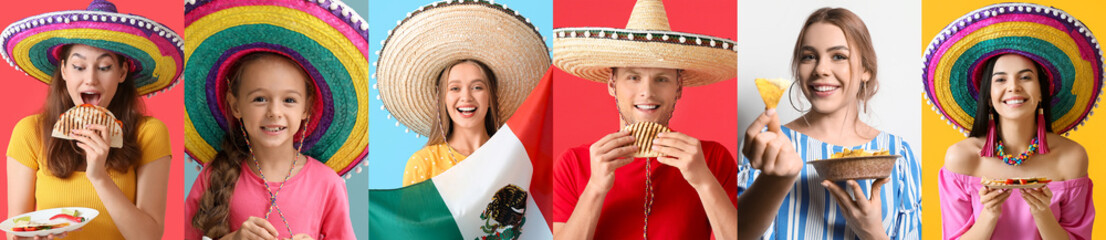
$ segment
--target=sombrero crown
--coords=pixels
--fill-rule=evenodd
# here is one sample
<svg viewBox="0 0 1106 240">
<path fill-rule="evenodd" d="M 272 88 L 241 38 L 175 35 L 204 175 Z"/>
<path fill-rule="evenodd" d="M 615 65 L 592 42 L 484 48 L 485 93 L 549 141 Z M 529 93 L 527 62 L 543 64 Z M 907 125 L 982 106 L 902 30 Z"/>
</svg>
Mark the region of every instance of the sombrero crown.
<svg viewBox="0 0 1106 240">
<path fill-rule="evenodd" d="M 938 33 L 924 53 L 923 81 L 927 98 L 934 110 L 942 114 L 944 119 L 963 132 L 970 131 L 977 111 L 978 83 L 990 79 L 978 79 L 987 60 L 1005 54 L 1016 54 L 1027 57 L 1040 65 L 1050 80 L 1049 93 L 1052 99 L 1050 105 L 1052 128 L 1057 134 L 1064 134 L 1082 124 L 1097 104 L 1103 83 L 1103 55 L 1095 37 L 1083 23 L 1064 11 L 1050 7 L 1027 3 L 1002 3 L 992 5 L 970 12 L 950 24 Z"/>
<path fill-rule="evenodd" d="M 450 64 L 460 60 L 471 59 L 484 63 L 497 78 L 498 118 L 504 123 L 525 99 L 538 82 L 550 65 L 549 52 L 541 35 L 528 19 L 504 5 L 482 0 L 449 0 L 424 6 L 410 13 L 391 30 L 381 49 L 374 74 L 384 107 L 401 123 L 422 136 L 430 134 L 438 117 L 438 75 Z"/>
<path fill-rule="evenodd" d="M 3 48 L 2 55 L 8 64 L 45 83 L 49 84 L 60 60 L 61 47 L 74 44 L 83 44 L 107 50 L 124 56 L 129 66 L 129 74 L 140 95 L 152 96 L 177 84 L 183 67 L 182 52 L 183 40 L 172 30 L 157 22 L 138 15 L 117 13 L 115 5 L 105 0 L 93 0 L 86 10 L 76 10 L 45 13 L 20 20 L 6 27 L 0 35 L 0 44 Z"/>
<path fill-rule="evenodd" d="M 554 65 L 570 74 L 593 81 L 604 83 L 608 81 L 612 67 L 645 67 L 679 69 L 683 70 L 681 77 L 684 86 L 700 86 L 735 78 L 737 69 L 737 47 L 734 41 L 717 37 L 671 31 L 663 4 L 660 0 L 637 0 L 625 29 L 597 27 L 563 28 L 554 30 Z"/>
<path fill-rule="evenodd" d="M 190 40 L 185 44 L 186 78 L 186 150 L 190 157 L 202 162 L 210 161 L 218 151 L 228 127 L 228 121 L 234 120 L 225 109 L 225 94 L 227 90 L 227 71 L 238 60 L 249 53 L 268 52 L 282 55 L 295 61 L 307 74 L 315 87 L 316 102 L 312 103 L 310 117 L 302 137 L 304 154 L 320 160 L 340 174 L 344 174 L 354 167 L 366 157 L 368 143 L 367 92 L 367 22 L 343 2 L 335 0 L 323 1 L 284 0 L 264 1 L 237 0 L 202 0 L 185 3 L 186 36 Z"/>
</svg>

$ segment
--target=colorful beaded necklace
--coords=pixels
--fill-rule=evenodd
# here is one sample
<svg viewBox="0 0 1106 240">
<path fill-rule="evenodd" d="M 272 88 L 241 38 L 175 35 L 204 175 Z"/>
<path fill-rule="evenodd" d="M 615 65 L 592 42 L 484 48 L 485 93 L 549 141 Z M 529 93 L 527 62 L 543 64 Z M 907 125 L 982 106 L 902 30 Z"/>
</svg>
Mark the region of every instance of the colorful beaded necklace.
<svg viewBox="0 0 1106 240">
<path fill-rule="evenodd" d="M 997 153 L 1002 159 L 1003 163 L 1013 166 L 1019 166 L 1026 160 L 1035 154 L 1039 145 L 1039 141 L 1037 137 L 1032 139 L 1032 140 L 1030 145 L 1026 151 L 1022 153 L 1015 157 L 1011 155 L 1006 155 L 1004 148 L 1003 142 L 1000 140 L 997 147 Z"/>
</svg>

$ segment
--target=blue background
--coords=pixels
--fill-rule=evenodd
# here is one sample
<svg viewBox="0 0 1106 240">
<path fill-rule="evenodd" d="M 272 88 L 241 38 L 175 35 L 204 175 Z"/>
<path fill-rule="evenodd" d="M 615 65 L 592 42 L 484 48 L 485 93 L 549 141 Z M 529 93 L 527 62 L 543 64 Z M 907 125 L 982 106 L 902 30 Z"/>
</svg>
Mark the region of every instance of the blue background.
<svg viewBox="0 0 1106 240">
<path fill-rule="evenodd" d="M 368 192 L 360 189 L 367 189 L 367 175 L 363 170 L 361 174 L 350 171 L 351 178 L 346 180 L 346 187 L 349 198 L 351 219 L 355 234 L 358 239 L 368 239 Z M 184 192 L 185 198 L 191 189 L 193 183 L 198 175 L 196 168 L 198 164 L 193 161 L 187 161 L 184 173 Z M 368 0 L 345 0 L 344 2 L 355 10 L 360 15 L 366 19 L 368 10 Z M 370 26 L 370 31 L 373 31 L 372 26 Z M 184 216 L 187 218 L 191 216 Z"/>
<path fill-rule="evenodd" d="M 369 189 L 385 189 L 398 188 L 402 186 L 401 182 L 407 161 L 412 154 L 423 147 L 428 139 L 424 136 L 416 137 L 415 131 L 408 131 L 406 126 L 400 124 L 386 111 L 382 109 L 382 102 L 379 98 L 379 91 L 374 87 L 370 88 L 370 127 L 369 180 Z M 406 14 L 435 1 L 403 1 L 375 0 L 370 2 L 370 49 L 373 54 L 370 57 L 370 62 L 376 62 L 378 57 L 377 53 L 382 47 L 381 42 L 387 38 L 388 31 L 395 28 L 397 22 L 406 18 Z M 496 4 L 503 4 L 530 19 L 545 39 L 547 46 L 552 47 L 552 1 L 548 0 L 532 1 L 514 1 L 496 0 Z M 370 63 L 370 76 L 376 71 L 376 66 Z M 375 78 L 370 77 L 370 85 L 375 86 L 376 82 Z"/>
</svg>

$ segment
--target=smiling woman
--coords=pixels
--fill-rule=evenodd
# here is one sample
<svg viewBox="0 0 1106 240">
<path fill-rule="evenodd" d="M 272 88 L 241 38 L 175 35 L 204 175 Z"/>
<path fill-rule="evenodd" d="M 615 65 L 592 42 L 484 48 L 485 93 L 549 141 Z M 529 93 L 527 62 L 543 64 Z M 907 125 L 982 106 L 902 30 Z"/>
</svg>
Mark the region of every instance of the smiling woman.
<svg viewBox="0 0 1106 240">
<path fill-rule="evenodd" d="M 430 133 L 425 147 L 413 154 L 407 163 L 403 181 L 404 186 L 424 181 L 445 171 L 464 159 L 487 141 L 503 123 L 501 118 L 497 94 L 497 78 L 487 65 L 479 61 L 471 59 L 464 59 L 448 65 L 438 77 L 438 116 Z"/>
<path fill-rule="evenodd" d="M 743 239 L 762 238 L 798 238 L 802 236 L 813 239 L 919 239 L 920 215 L 916 210 L 920 204 L 920 165 L 909 144 L 900 137 L 877 129 L 860 120 L 860 111 L 867 111 L 867 105 L 877 91 L 877 68 L 875 50 L 868 28 L 858 15 L 845 8 L 821 8 L 812 12 L 802 25 L 791 55 L 792 71 L 796 80 L 791 90 L 798 89 L 811 108 L 799 118 L 781 126 L 775 109 L 766 110 L 746 128 L 741 169 L 738 178 L 739 205 L 764 206 L 739 212 L 739 226 Z M 894 171 L 887 177 L 876 179 L 859 179 L 834 182 L 826 179 L 835 173 L 821 172 L 808 162 L 831 158 L 835 153 L 855 150 L 876 151 L 885 150 L 898 157 L 894 161 Z"/>
<path fill-rule="evenodd" d="M 432 178 L 460 163 L 486 143 L 515 111 L 538 82 L 550 63 L 548 51 L 533 24 L 498 2 L 474 1 L 442 4 L 436 3 L 421 7 L 405 16 L 387 36 L 379 54 L 376 73 L 383 108 L 400 123 L 419 135 L 428 138 L 425 146 L 410 156 L 403 173 L 402 186 L 412 185 Z M 442 36 L 465 41 L 428 41 Z M 495 31 L 490 31 L 486 25 L 493 25 Z"/>
<path fill-rule="evenodd" d="M 160 239 L 164 231 L 167 186 L 170 164 L 170 145 L 167 127 L 157 119 L 145 116 L 141 95 L 151 95 L 167 88 L 177 81 L 180 73 L 181 47 L 170 42 L 180 42 L 180 37 L 161 24 L 139 16 L 117 14 L 115 4 L 101 0 L 94 0 L 86 10 L 46 13 L 22 20 L 5 29 L 1 45 L 5 46 L 3 56 L 18 69 L 50 85 L 42 113 L 24 118 L 16 125 L 7 151 L 8 203 L 9 217 L 37 210 L 68 207 L 85 207 L 97 210 L 105 216 L 89 222 L 79 231 L 67 233 L 69 238 L 82 239 Z M 55 124 L 67 110 L 79 105 L 104 107 L 118 119 L 122 137 L 113 137 L 116 126 L 88 124 L 54 135 Z M 121 18 L 125 21 L 155 28 L 156 34 L 134 34 L 147 29 L 134 24 L 103 23 L 108 17 Z M 25 23 L 38 23 L 29 28 L 22 27 Z M 67 19 L 63 21 L 44 21 L 47 19 Z M 78 15 L 92 17 L 78 19 Z"/>
</svg>

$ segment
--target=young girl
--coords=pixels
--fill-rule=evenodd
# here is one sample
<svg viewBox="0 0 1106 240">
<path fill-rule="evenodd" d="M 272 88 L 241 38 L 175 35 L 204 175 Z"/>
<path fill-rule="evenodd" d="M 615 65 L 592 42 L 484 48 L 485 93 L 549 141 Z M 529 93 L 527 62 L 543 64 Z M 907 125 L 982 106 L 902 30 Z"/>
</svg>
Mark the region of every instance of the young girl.
<svg viewBox="0 0 1106 240">
<path fill-rule="evenodd" d="M 300 153 L 306 125 L 312 104 L 318 97 L 308 75 L 292 59 L 270 52 L 256 52 L 245 55 L 230 68 L 225 108 L 234 117 L 227 122 L 228 131 L 223 141 L 222 149 L 199 175 L 187 199 L 186 216 L 191 216 L 186 235 L 187 239 L 199 239 L 200 235 L 220 239 L 271 239 L 275 238 L 314 239 L 332 238 L 337 239 L 353 239 L 352 227 L 349 216 L 348 201 L 344 181 L 329 168 L 319 161 Z"/>
<path fill-rule="evenodd" d="M 185 4 L 186 34 L 191 37 L 184 50 L 190 60 L 185 71 L 187 124 L 186 129 L 186 151 L 193 159 L 207 164 L 194 182 L 185 202 L 185 239 L 356 239 L 351 222 L 346 185 L 340 176 L 364 159 L 367 147 L 367 58 L 367 28 L 363 19 L 341 1 L 252 0 L 213 0 L 190 2 Z"/>
<path fill-rule="evenodd" d="M 867 28 L 860 18 L 848 10 L 839 8 L 823 8 L 812 13 L 805 22 L 794 49 L 792 70 L 798 81 L 791 88 L 798 88 L 813 107 L 800 118 L 780 127 L 775 109 L 768 110 L 752 123 L 745 134 L 742 163 L 739 175 L 739 206 L 750 206 L 739 212 L 739 228 L 742 239 L 762 238 L 811 239 L 916 239 L 920 237 L 920 216 L 916 210 L 920 204 L 920 167 L 910 147 L 901 138 L 874 128 L 859 120 L 860 110 L 867 111 L 867 103 L 878 89 L 876 57 Z M 824 179 L 805 162 L 826 158 L 845 149 L 861 149 L 869 151 L 888 150 L 894 155 L 900 155 L 889 178 L 874 180 L 847 180 L 845 186 Z M 846 187 L 856 194 L 856 201 L 846 191 Z"/>
<path fill-rule="evenodd" d="M 49 91 L 41 113 L 24 118 L 14 127 L 7 153 L 8 210 L 11 217 L 42 209 L 73 207 L 85 207 L 98 210 L 101 214 L 78 231 L 43 237 L 48 239 L 68 235 L 67 239 L 158 239 L 162 237 L 170 159 L 170 145 L 167 128 L 161 121 L 144 115 L 140 96 L 163 90 L 179 77 L 181 48 L 164 45 L 162 51 L 153 48 L 155 55 L 136 49 L 144 44 L 173 41 L 180 38 L 163 26 L 141 16 L 127 15 L 123 20 L 157 25 L 162 31 L 162 36 L 142 36 L 140 41 L 122 37 L 141 27 L 121 23 L 110 28 L 99 24 L 94 20 L 74 20 L 71 24 L 54 23 L 16 31 L 13 26 L 55 17 L 62 12 L 38 15 L 14 23 L 4 31 L 14 33 L 5 37 L 0 45 L 13 47 L 5 49 L 4 56 L 31 76 L 49 84 Z M 65 111 L 82 104 L 101 106 L 111 111 L 122 124 L 122 148 L 113 148 L 107 125 L 88 125 L 68 133 L 74 140 L 51 137 L 54 125 Z M 97 18 L 101 16 L 117 16 L 114 5 L 108 1 L 96 0 L 84 11 L 71 11 Z M 62 34 L 66 39 L 58 41 L 35 42 L 35 38 L 48 38 Z M 116 36 L 104 38 L 96 31 L 117 32 Z M 157 67 L 170 69 L 159 76 L 150 71 Z M 46 65 L 32 64 L 40 62 L 51 63 Z M 149 56 L 160 56 L 157 61 Z M 10 239 L 22 239 L 9 235 Z"/>
<path fill-rule="evenodd" d="M 959 126 L 970 130 L 969 137 L 949 147 L 938 179 L 944 239 L 1090 239 L 1095 212 L 1091 192 L 1093 182 L 1087 177 L 1088 155 L 1083 146 L 1061 135 L 1083 121 L 1098 95 L 1102 85 L 1102 55 L 1091 47 L 1095 42 L 1093 35 L 1064 35 L 1065 39 L 1057 39 L 1046 31 L 1078 32 L 1083 24 L 1061 10 L 1033 4 L 1007 3 L 984 7 L 981 11 L 1008 10 L 966 27 L 981 30 L 973 32 L 948 29 L 955 38 L 934 40 L 933 49 L 943 50 L 927 59 L 926 83 L 928 96 L 947 118 Z M 1007 189 L 983 185 L 982 180 L 1042 177 L 1052 181 L 1038 187 L 1018 189 Z M 1045 29 L 1033 32 L 997 29 L 990 26 L 1014 23 L 1008 16 L 1017 16 L 1016 24 L 1033 23 L 1024 27 Z M 972 89 L 975 94 L 936 95 L 954 88 Z M 1043 9 L 1057 14 L 1027 14 L 1009 9 Z M 967 49 L 986 49 L 976 53 L 948 48 L 955 45 L 963 46 Z M 961 42 L 959 37 L 980 39 L 977 43 Z M 968 69 L 954 67 L 960 63 L 976 66 Z M 1077 55 L 1070 55 L 1058 49 L 1073 49 Z"/>
<path fill-rule="evenodd" d="M 485 64 L 476 60 L 466 59 L 454 62 L 443 70 L 438 78 L 438 116 L 435 123 L 436 128 L 432 128 L 425 147 L 413 154 L 408 161 L 403 181 L 404 186 L 424 181 L 443 172 L 463 160 L 489 139 L 502 124 L 503 120 L 499 118 L 498 100 L 496 93 L 497 80 L 494 74 Z"/>
</svg>

